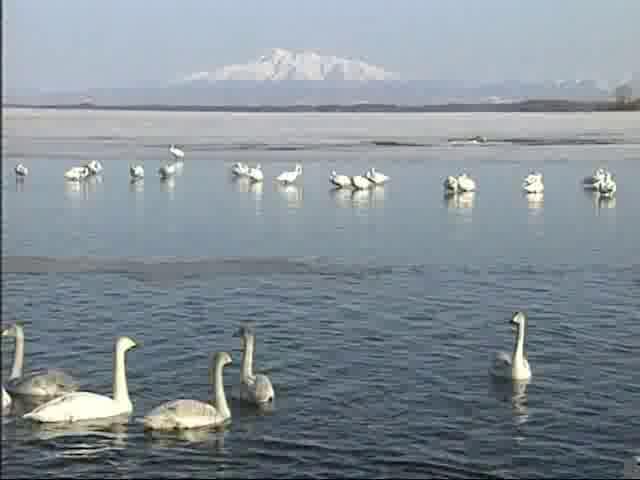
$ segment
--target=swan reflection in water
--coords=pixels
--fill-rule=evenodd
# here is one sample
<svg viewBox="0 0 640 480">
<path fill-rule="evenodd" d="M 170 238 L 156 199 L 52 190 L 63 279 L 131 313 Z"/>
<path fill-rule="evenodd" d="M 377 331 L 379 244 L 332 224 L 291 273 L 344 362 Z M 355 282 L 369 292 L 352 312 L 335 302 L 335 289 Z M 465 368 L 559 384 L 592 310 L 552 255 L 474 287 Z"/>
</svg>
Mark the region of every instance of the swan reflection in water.
<svg viewBox="0 0 640 480">
<path fill-rule="evenodd" d="M 589 199 L 592 203 L 597 214 L 601 209 L 614 209 L 616 206 L 616 201 L 617 197 L 613 196 L 603 195 L 600 192 L 591 190 L 584 190 L 585 197 Z"/>
<path fill-rule="evenodd" d="M 507 380 L 495 377 L 492 377 L 491 385 L 491 389 L 495 397 L 498 401 L 510 403 L 511 404 L 514 417 L 514 421 L 516 425 L 522 425 L 528 421 L 527 393 L 526 391 L 531 379 L 525 380 Z"/>
<path fill-rule="evenodd" d="M 172 177 L 162 178 L 160 180 L 160 188 L 162 192 L 166 192 L 169 193 L 170 199 L 174 197 L 175 186 L 176 184 L 175 177 L 171 176 Z"/>
<path fill-rule="evenodd" d="M 144 430 L 145 440 L 150 441 L 153 448 L 173 448 L 177 444 L 185 442 L 195 444 L 209 444 L 217 450 L 223 450 L 226 432 L 226 426 L 210 427 L 170 430 Z"/>
<path fill-rule="evenodd" d="M 471 221 L 471 215 L 473 210 L 476 192 L 469 191 L 467 192 L 445 192 L 444 199 L 445 204 L 450 211 L 454 212 L 462 218 L 462 221 L 466 223 Z"/>
<path fill-rule="evenodd" d="M 16 176 L 15 180 L 16 190 L 18 192 L 23 192 L 25 187 L 25 178 L 22 176 Z"/>
<path fill-rule="evenodd" d="M 525 193 L 525 197 L 527 201 L 528 208 L 533 212 L 539 211 L 543 206 L 544 197 L 544 193 Z"/>
<path fill-rule="evenodd" d="M 129 186 L 129 190 L 132 192 L 143 192 L 144 190 L 144 178 L 134 178 L 130 180 Z"/>
<path fill-rule="evenodd" d="M 367 189 L 352 189 L 336 187 L 330 190 L 330 194 L 334 199 L 337 204 L 341 207 L 351 207 L 362 208 L 377 207 L 381 206 L 384 201 L 385 193 L 385 187 L 381 185 L 377 185 Z"/>
<path fill-rule="evenodd" d="M 294 184 L 277 184 L 276 188 L 286 201 L 288 206 L 291 208 L 300 208 L 302 205 L 302 188 Z"/>
</svg>

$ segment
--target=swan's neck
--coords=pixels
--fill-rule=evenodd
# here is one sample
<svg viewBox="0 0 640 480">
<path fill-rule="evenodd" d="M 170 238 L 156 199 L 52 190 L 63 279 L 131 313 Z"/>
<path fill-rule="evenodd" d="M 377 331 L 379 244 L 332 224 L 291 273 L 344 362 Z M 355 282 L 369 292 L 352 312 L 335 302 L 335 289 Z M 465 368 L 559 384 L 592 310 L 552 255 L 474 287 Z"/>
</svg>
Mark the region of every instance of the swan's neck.
<svg viewBox="0 0 640 480">
<path fill-rule="evenodd" d="M 114 354 L 113 377 L 113 397 L 114 401 L 119 403 L 130 404 L 126 375 L 125 360 L 125 356 L 126 352 L 116 346 Z"/>
<path fill-rule="evenodd" d="M 223 369 L 224 365 L 219 361 L 211 370 L 213 390 L 213 398 L 211 403 L 215 406 L 216 410 L 225 418 L 230 417 L 231 415 L 227 402 L 224 390 L 223 377 Z"/>
<path fill-rule="evenodd" d="M 22 376 L 23 371 L 24 355 L 24 335 L 22 327 L 21 328 L 18 324 L 15 328 L 15 344 L 14 359 L 10 379 L 18 378 Z"/>
<path fill-rule="evenodd" d="M 525 323 L 522 323 L 517 325 L 517 331 L 514 349 L 512 361 L 512 364 L 514 367 L 524 365 L 524 357 L 525 349 L 524 345 L 525 341 L 525 332 L 526 328 Z"/>
<path fill-rule="evenodd" d="M 255 338 L 252 334 L 245 339 L 244 346 L 241 369 L 241 379 L 247 379 L 253 377 L 253 359 L 255 343 Z"/>
</svg>

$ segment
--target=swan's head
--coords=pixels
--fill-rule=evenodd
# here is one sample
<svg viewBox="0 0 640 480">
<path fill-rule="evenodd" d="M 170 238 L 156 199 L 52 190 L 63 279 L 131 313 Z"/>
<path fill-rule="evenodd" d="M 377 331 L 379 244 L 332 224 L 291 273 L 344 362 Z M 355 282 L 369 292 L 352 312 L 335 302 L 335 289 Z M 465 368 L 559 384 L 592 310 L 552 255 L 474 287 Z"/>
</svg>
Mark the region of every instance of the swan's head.
<svg viewBox="0 0 640 480">
<path fill-rule="evenodd" d="M 330 174 L 331 177 L 336 177 L 337 175 L 336 171 L 334 170 L 332 170 Z"/>
<path fill-rule="evenodd" d="M 16 337 L 22 334 L 23 330 L 21 325 L 18 323 L 16 323 L 2 330 L 2 337 Z"/>
<path fill-rule="evenodd" d="M 241 326 L 234 334 L 235 337 L 240 337 L 242 346 L 243 349 L 249 340 L 251 338 L 255 335 L 253 325 L 249 324 Z"/>
<path fill-rule="evenodd" d="M 212 361 L 213 359 L 213 363 L 217 366 L 225 366 L 232 363 L 232 359 L 229 353 L 225 352 L 216 352 L 213 356 Z"/>
<path fill-rule="evenodd" d="M 526 317 L 525 313 L 521 312 L 516 312 L 512 317 L 510 323 L 515 327 L 521 327 L 525 325 L 526 321 Z"/>
<path fill-rule="evenodd" d="M 131 349 L 139 347 L 140 343 L 136 342 L 131 338 L 126 336 L 122 336 L 117 339 L 116 346 L 116 350 L 119 351 L 125 352 Z"/>
</svg>

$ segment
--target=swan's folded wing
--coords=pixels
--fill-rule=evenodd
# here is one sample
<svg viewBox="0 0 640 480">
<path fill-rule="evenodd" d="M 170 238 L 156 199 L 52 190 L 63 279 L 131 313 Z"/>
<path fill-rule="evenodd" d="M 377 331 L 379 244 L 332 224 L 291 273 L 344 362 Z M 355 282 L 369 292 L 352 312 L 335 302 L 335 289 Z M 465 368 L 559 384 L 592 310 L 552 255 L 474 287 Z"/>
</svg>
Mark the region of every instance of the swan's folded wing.
<svg viewBox="0 0 640 480">
<path fill-rule="evenodd" d="M 494 368 L 498 369 L 499 368 L 503 368 L 511 366 L 511 357 L 507 354 L 503 352 L 498 352 L 495 357 L 494 360 Z"/>
<path fill-rule="evenodd" d="M 224 420 L 217 410 L 210 404 L 195 400 L 185 399 L 179 399 L 162 404 L 155 408 L 144 417 L 143 421 L 144 425 L 150 428 L 159 429 L 195 428 L 222 422 Z"/>
<path fill-rule="evenodd" d="M 259 402 L 266 402 L 273 399 L 274 393 L 272 385 L 269 379 L 266 375 L 259 374 L 255 378 L 255 382 L 254 384 L 256 400 Z"/>
<path fill-rule="evenodd" d="M 74 392 L 58 397 L 39 406 L 32 411 L 24 415 L 23 418 L 29 418 L 40 421 L 56 422 L 80 420 L 90 418 L 101 412 L 109 411 L 113 409 L 113 400 L 105 396 L 89 392 Z"/>
<path fill-rule="evenodd" d="M 13 380 L 9 386 L 15 393 L 42 395 L 54 395 L 74 392 L 79 388 L 79 384 L 71 376 L 64 372 L 59 370 L 50 369 L 50 370 L 35 371 Z"/>
</svg>

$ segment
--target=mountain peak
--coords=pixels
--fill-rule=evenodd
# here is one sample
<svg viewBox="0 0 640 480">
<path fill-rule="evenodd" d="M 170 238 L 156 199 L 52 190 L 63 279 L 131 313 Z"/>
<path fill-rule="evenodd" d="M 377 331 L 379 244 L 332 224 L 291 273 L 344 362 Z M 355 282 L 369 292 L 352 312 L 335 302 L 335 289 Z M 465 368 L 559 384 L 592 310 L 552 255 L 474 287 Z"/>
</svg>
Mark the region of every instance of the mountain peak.
<svg viewBox="0 0 640 480">
<path fill-rule="evenodd" d="M 297 80 L 365 81 L 386 80 L 399 78 L 396 74 L 387 71 L 380 67 L 368 64 L 362 61 L 330 56 L 325 56 L 312 51 L 294 51 L 282 48 L 271 48 L 255 60 L 242 64 L 234 64 L 222 67 L 210 72 L 197 72 L 183 77 L 182 81 L 188 83 L 199 81 L 213 82 L 217 81 L 232 80 L 271 81 Z"/>
</svg>

